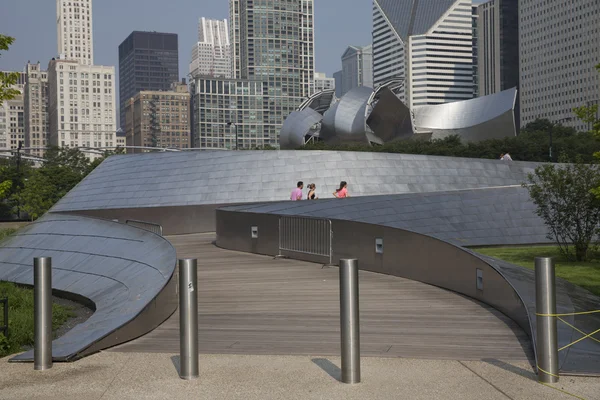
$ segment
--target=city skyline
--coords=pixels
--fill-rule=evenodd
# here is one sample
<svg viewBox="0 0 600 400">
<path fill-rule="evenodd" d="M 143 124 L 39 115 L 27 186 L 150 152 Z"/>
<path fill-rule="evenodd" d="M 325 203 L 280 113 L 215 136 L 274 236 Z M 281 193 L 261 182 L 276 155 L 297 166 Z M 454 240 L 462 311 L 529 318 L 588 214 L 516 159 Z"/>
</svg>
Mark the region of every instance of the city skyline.
<svg viewBox="0 0 600 400">
<path fill-rule="evenodd" d="M 212 19 L 229 19 L 229 0 L 222 0 L 215 2 L 208 1 L 174 0 L 170 3 L 175 7 L 167 11 L 158 6 L 161 0 L 145 0 L 141 9 L 142 0 L 131 0 L 126 6 L 116 0 L 104 0 L 93 4 L 94 20 L 94 55 L 96 64 L 118 66 L 118 45 L 133 31 L 154 31 L 168 33 L 175 33 L 179 35 L 179 68 L 181 77 L 187 77 L 190 58 L 189 51 L 197 41 L 198 18 L 204 17 Z M 56 35 L 55 2 L 40 0 L 29 0 L 18 2 L 12 2 L 3 7 L 4 11 L 0 17 L 0 24 L 3 28 L 2 33 L 17 38 L 9 51 L 3 53 L 0 59 L 0 69 L 22 71 L 28 60 L 34 63 L 39 60 L 44 70 L 52 57 L 56 57 L 57 41 Z M 340 67 L 340 57 L 349 45 L 368 45 L 371 41 L 371 24 L 372 0 L 354 1 L 349 13 L 344 18 L 340 18 L 339 9 L 348 11 L 347 0 L 328 0 L 326 4 L 322 2 L 315 3 L 315 19 L 316 71 L 325 72 L 330 78 Z M 26 27 L 36 25 L 35 32 Z M 114 13 L 113 10 L 124 10 L 120 13 Z M 30 22 L 24 24 L 24 19 Z"/>
</svg>

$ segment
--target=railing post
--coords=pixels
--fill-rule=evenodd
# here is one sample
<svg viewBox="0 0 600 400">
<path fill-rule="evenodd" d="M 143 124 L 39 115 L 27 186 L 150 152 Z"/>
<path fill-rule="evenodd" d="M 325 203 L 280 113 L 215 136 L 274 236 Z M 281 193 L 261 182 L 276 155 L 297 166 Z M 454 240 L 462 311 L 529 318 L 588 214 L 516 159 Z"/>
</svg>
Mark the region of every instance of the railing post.
<svg viewBox="0 0 600 400">
<path fill-rule="evenodd" d="M 340 284 L 340 313 L 341 335 L 341 360 L 342 382 L 347 383 L 360 383 L 360 335 L 359 312 L 359 293 L 358 270 L 358 259 L 342 259 L 340 262 L 339 274 Z"/>
<path fill-rule="evenodd" d="M 187 380 L 198 378 L 199 374 L 198 335 L 198 317 L 197 284 L 197 259 L 179 259 L 179 302 L 180 324 L 180 378 Z"/>
<path fill-rule="evenodd" d="M 34 370 L 44 370 L 52 368 L 52 290 L 51 257 L 36 257 L 34 260 Z"/>
<path fill-rule="evenodd" d="M 555 316 L 556 312 L 555 271 L 554 260 L 550 257 L 535 257 L 535 264 L 536 307 L 537 339 L 537 349 L 538 381 L 546 383 L 554 383 L 558 381 L 559 371 L 558 365 L 557 334 L 557 320 Z"/>
</svg>

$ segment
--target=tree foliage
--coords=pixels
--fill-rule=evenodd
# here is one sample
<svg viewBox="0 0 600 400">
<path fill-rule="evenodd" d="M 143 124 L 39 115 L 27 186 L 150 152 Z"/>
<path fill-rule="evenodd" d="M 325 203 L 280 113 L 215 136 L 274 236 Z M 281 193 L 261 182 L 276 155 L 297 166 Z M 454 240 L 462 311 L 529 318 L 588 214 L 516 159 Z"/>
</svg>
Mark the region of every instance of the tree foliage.
<svg viewBox="0 0 600 400">
<path fill-rule="evenodd" d="M 18 211 L 27 213 L 31 221 L 39 218 L 74 187 L 107 157 L 115 152 L 106 152 L 105 157 L 99 158 L 91 162 L 79 149 L 54 147 L 48 149 L 45 154 L 46 161 L 38 168 L 33 168 L 32 164 L 24 160 L 17 161 L 17 156 L 7 160 L 0 160 L 0 218 L 9 218 Z"/>
<path fill-rule="evenodd" d="M 529 174 L 527 183 L 523 184 L 527 189 L 537 209 L 536 213 L 543 219 L 549 230 L 548 238 L 556 241 L 565 257 L 579 261 L 586 261 L 590 244 L 598 232 L 598 227 L 600 223 L 600 200 L 592 191 L 600 185 L 600 170 L 598 165 L 579 163 L 558 165 L 552 164 L 545 164 L 537 168 L 533 174 Z"/>
<path fill-rule="evenodd" d="M 486 140 L 474 143 L 463 143 L 458 136 L 450 136 L 445 138 L 428 141 L 424 140 L 401 140 L 392 142 L 379 146 L 371 146 L 364 144 L 332 144 L 321 142 L 305 146 L 301 149 L 364 151 L 432 155 L 475 158 L 498 159 L 501 153 L 509 152 L 514 160 L 545 162 L 549 161 L 549 150 L 550 136 L 552 136 L 553 162 L 562 156 L 571 159 L 579 158 L 585 162 L 592 162 L 594 158 L 592 152 L 600 152 L 600 140 L 594 134 L 587 132 L 578 133 L 575 129 L 550 122 L 546 120 L 537 120 L 524 127 L 518 136 L 499 139 Z"/>
<path fill-rule="evenodd" d="M 12 99 L 21 93 L 12 87 L 14 85 L 18 83 L 19 74 L 15 72 L 16 73 L 3 74 L 5 73 L 0 73 L 0 106 L 6 100 Z M 0 34 L 0 51 L 7 51 L 15 39 L 12 37 Z"/>
</svg>

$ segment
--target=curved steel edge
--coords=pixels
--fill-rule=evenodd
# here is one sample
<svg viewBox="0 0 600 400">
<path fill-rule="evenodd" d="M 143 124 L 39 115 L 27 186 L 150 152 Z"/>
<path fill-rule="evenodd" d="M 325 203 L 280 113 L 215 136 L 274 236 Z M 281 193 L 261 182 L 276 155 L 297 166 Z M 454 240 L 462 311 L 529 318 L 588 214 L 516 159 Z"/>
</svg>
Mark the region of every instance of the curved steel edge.
<svg viewBox="0 0 600 400">
<path fill-rule="evenodd" d="M 516 322 L 531 338 L 535 355 L 535 305 L 534 280 L 532 271 L 498 260 L 478 254 L 474 251 L 431 236 L 403 229 L 369 223 L 327 218 L 332 221 L 333 237 L 333 263 L 337 263 L 342 258 L 360 258 L 360 269 L 419 281 L 456 292 L 490 305 Z M 217 214 L 217 246 L 227 249 L 267 255 L 279 255 L 278 241 L 279 215 L 275 213 L 267 214 L 241 210 L 218 209 Z M 600 376 L 600 347 L 588 344 L 574 346 L 569 352 L 560 354 L 561 373 L 568 375 Z M 558 312 L 567 313 L 589 306 L 599 299 L 586 291 L 561 279 L 557 279 L 557 292 Z M 571 328 L 562 324 L 559 328 L 559 346 L 569 343 L 577 338 Z M 375 254 L 375 238 L 384 238 L 384 254 Z M 587 304 L 580 303 L 578 308 L 568 294 L 576 292 L 579 298 L 589 298 Z M 307 261 L 323 261 L 299 253 L 291 254 L 286 256 Z M 477 268 L 483 272 L 483 290 L 477 290 Z M 259 238 L 251 238 L 250 233 L 252 225 L 258 227 Z M 577 324 L 577 319 L 571 317 L 568 322 Z"/>
<path fill-rule="evenodd" d="M 176 283 L 176 253 L 171 243 L 159 235 L 127 225 L 90 217 L 49 214 L 0 244 L 0 259 L 13 256 L 18 263 L 7 264 L 0 261 L 0 278 L 26 286 L 33 285 L 28 272 L 29 265 L 25 263 L 31 254 L 52 254 L 55 258 L 53 274 L 53 295 L 80 302 L 96 311 L 89 319 L 75 327 L 53 342 L 53 361 L 73 361 L 107 348 L 132 340 L 153 330 L 173 314 L 177 308 Z M 11 358 L 11 362 L 33 362 L 33 352 L 29 351 Z M 115 290 L 114 284 L 102 288 L 102 282 L 122 282 L 123 289 Z M 121 251 L 130 251 L 126 255 L 136 257 L 137 261 L 121 257 Z M 107 250 L 101 256 L 93 250 L 104 245 Z M 98 240 L 94 247 L 83 236 Z M 154 271 L 154 276 L 143 270 Z M 61 224 L 60 228 L 53 226 L 57 222 Z M 157 281 L 158 275 L 164 283 Z M 161 267 L 157 264 L 168 262 Z M 127 273 L 128 268 L 132 269 L 131 273 Z M 73 277 L 74 271 L 79 277 Z"/>
</svg>

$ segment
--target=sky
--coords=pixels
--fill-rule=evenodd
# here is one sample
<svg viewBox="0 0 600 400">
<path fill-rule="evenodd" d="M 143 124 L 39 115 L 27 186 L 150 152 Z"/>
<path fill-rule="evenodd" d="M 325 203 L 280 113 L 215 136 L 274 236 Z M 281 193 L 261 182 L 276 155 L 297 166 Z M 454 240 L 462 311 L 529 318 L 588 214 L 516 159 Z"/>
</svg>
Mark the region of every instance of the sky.
<svg viewBox="0 0 600 400">
<path fill-rule="evenodd" d="M 93 11 L 94 63 L 100 65 L 115 66 L 118 72 L 118 45 L 134 30 L 177 33 L 179 41 L 179 62 L 180 78 L 187 76 L 192 46 L 197 41 L 198 18 L 203 17 L 217 19 L 228 18 L 229 0 L 93 0 Z M 0 57 L 0 70 L 22 70 L 28 60 L 32 62 L 40 61 L 44 70 L 51 58 L 57 56 L 56 31 L 56 2 L 52 0 L 0 0 L 0 33 L 15 37 L 16 41 L 8 52 L 3 52 Z M 371 41 L 372 15 L 372 0 L 315 0 L 315 51 L 317 72 L 324 72 L 331 76 L 336 71 L 341 69 L 341 56 L 348 45 L 368 45 Z"/>
<path fill-rule="evenodd" d="M 197 39 L 198 18 L 203 17 L 217 19 L 228 18 L 229 0 L 93 0 L 94 62 L 99 65 L 115 66 L 118 74 L 118 45 L 134 30 L 177 33 L 179 41 L 179 62 L 180 78 L 187 76 L 192 47 Z M 40 61 L 44 70 L 51 58 L 57 56 L 56 31 L 56 2 L 52 0 L 0 0 L 0 33 L 15 37 L 16 41 L 11 48 L 0 56 L 0 70 L 22 71 L 28 59 L 32 62 Z M 372 0 L 315 0 L 315 52 L 317 72 L 325 72 L 329 76 L 341 69 L 341 56 L 349 45 L 368 45 L 371 41 L 372 17 Z"/>
</svg>

